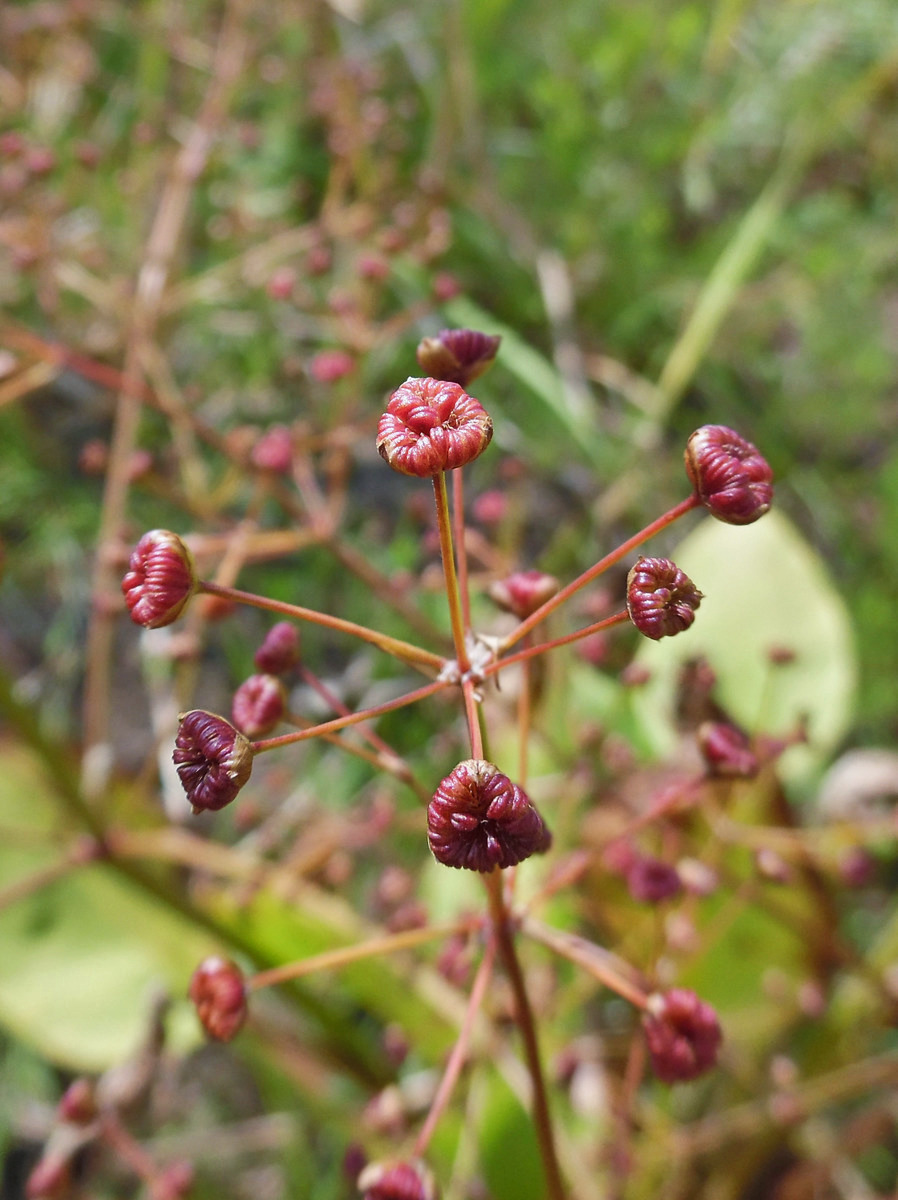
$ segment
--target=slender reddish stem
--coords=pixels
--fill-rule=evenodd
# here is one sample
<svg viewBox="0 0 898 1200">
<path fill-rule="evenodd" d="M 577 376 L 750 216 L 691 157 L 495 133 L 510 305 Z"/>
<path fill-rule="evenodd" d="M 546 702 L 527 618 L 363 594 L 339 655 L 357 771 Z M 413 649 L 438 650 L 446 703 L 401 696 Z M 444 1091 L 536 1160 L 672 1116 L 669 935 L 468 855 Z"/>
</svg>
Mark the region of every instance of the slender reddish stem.
<svg viewBox="0 0 898 1200">
<path fill-rule="evenodd" d="M 412 665 L 441 670 L 446 662 L 441 656 L 409 643 L 388 636 L 370 628 L 331 615 L 207 581 L 201 581 L 199 587 L 200 591 L 240 603 L 323 626 L 335 631 L 351 634 Z"/>
<path fill-rule="evenodd" d="M 449 681 L 438 680 L 388 702 L 313 726 L 307 729 L 253 742 L 252 746 L 255 754 L 279 747 L 315 738 L 379 716 L 414 703 L 450 686 Z"/>
<path fill-rule="evenodd" d="M 441 472 L 433 477 L 433 484 L 443 569 L 454 645 L 459 669 L 463 676 L 471 669 L 465 642 L 465 629 L 460 601 L 458 579 L 456 573 L 445 473 Z"/>
<path fill-rule="evenodd" d="M 520 623 L 503 641 L 500 648 L 502 652 L 515 644 L 525 635 L 578 591 L 598 577 L 637 547 L 666 528 L 684 514 L 701 505 L 701 501 L 697 494 L 692 495 L 649 524 L 600 560 L 548 600 L 529 617 Z"/>
<path fill-rule="evenodd" d="M 572 633 L 549 641 L 528 647 L 512 655 L 508 655 L 489 664 L 483 669 L 483 675 L 488 676 L 498 673 L 501 669 L 518 662 L 524 662 L 544 653 L 602 631 L 627 622 L 630 618 L 627 609 L 619 612 Z"/>
<path fill-rule="evenodd" d="M 526 1063 L 532 1086 L 533 1120 L 546 1177 L 547 1191 L 550 1200 L 565 1200 L 566 1194 L 560 1171 L 555 1144 L 553 1128 L 539 1050 L 534 1017 L 527 992 L 524 977 L 518 960 L 511 927 L 510 917 L 503 894 L 502 872 L 495 870 L 485 877 L 494 934 L 499 954 L 510 983 L 515 1000 L 516 1022 L 522 1038 Z"/>
<path fill-rule="evenodd" d="M 584 969 L 601 983 L 640 1009 L 644 1009 L 647 1002 L 647 995 L 629 964 L 603 948 L 576 935 L 554 929 L 529 916 L 524 918 L 521 928 L 523 933 L 551 949 L 556 953 Z"/>
<path fill-rule="evenodd" d="M 420 1158 L 424 1156 L 436 1127 L 448 1104 L 453 1090 L 466 1060 L 475 1019 L 482 1006 L 486 990 L 492 977 L 496 948 L 495 939 L 489 939 L 471 990 L 459 1035 L 449 1057 L 445 1070 L 425 1121 L 419 1132 L 414 1144 L 413 1155 Z"/>
</svg>

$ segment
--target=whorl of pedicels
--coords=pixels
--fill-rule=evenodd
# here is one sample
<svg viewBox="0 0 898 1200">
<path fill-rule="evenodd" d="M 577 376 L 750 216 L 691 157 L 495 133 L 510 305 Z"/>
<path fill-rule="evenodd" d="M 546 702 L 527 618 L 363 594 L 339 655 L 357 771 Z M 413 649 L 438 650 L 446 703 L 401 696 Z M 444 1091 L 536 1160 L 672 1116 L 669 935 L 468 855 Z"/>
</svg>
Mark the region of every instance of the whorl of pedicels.
<svg viewBox="0 0 898 1200">
<path fill-rule="evenodd" d="M 641 556 L 627 576 L 627 605 L 631 621 L 642 634 L 654 640 L 674 635 L 688 628 L 694 622 L 694 615 L 701 602 L 702 594 L 683 571 L 670 560 Z"/>
<path fill-rule="evenodd" d="M 655 1074 L 663 1081 L 669 1083 L 694 1079 L 714 1066 L 722 1039 L 719 1021 L 713 1008 L 688 989 L 678 988 L 650 996 L 643 1020 L 645 1034 Z"/>
<path fill-rule="evenodd" d="M 436 1200 L 437 1191 L 432 1174 L 424 1164 L 416 1161 L 374 1162 L 367 1165 L 358 1176 L 357 1185 L 363 1196 L 363 1200 Z"/>
<path fill-rule="evenodd" d="M 459 384 L 430 378 L 409 378 L 391 397 L 378 425 L 376 446 L 380 454 L 394 470 L 407 475 L 427 478 L 463 466 L 477 458 L 489 444 L 492 436 L 491 418 L 475 398 L 468 396 Z"/>
<path fill-rule="evenodd" d="M 753 523 L 769 510 L 773 499 L 772 470 L 755 446 L 730 428 L 720 425 L 708 425 L 697 429 L 688 440 L 684 456 L 687 474 L 701 502 L 714 517 L 726 523 L 741 525 Z"/>
<path fill-rule="evenodd" d="M 241 969 L 232 961 L 216 956 L 212 956 L 200 962 L 191 979 L 188 994 L 196 1008 L 198 1017 L 207 1033 L 213 1038 L 220 1041 L 230 1041 L 244 1024 L 247 1014 L 247 999 L 245 981 Z"/>
<path fill-rule="evenodd" d="M 447 866 L 487 873 L 498 867 L 502 869 L 515 865 L 535 853 L 545 852 L 551 844 L 551 835 L 538 811 L 526 794 L 493 764 L 482 759 L 470 759 L 462 762 L 441 782 L 428 806 L 428 833 L 430 847 L 437 860 Z"/>
<path fill-rule="evenodd" d="M 232 706 L 232 717 L 234 725 L 249 738 L 261 737 L 273 730 L 282 719 L 286 708 L 286 694 L 284 686 L 279 679 L 270 674 L 262 673 L 249 676 L 235 691 Z"/>
<path fill-rule="evenodd" d="M 443 329 L 436 337 L 424 337 L 417 347 L 416 356 L 419 364 L 428 376 L 466 386 L 479 377 L 492 365 L 496 357 L 501 339 L 499 335 L 493 336 L 469 329 Z"/>
<path fill-rule="evenodd" d="M 146 628 L 159 628 L 175 621 L 197 588 L 198 582 L 190 551 L 177 535 L 167 530 L 155 529 L 144 534 L 130 555 L 128 569 L 122 580 L 121 588 L 133 622 Z"/>
<path fill-rule="evenodd" d="M 494 581 L 489 588 L 490 598 L 502 609 L 513 614 L 522 620 L 528 617 L 559 591 L 560 585 L 558 579 L 553 576 L 535 569 L 514 572 L 503 579 Z"/>
<path fill-rule="evenodd" d="M 253 758 L 252 743 L 224 718 L 203 710 L 193 710 L 180 716 L 173 758 L 183 787 L 195 813 L 206 810 L 217 811 L 231 802 L 250 777 Z"/>
</svg>

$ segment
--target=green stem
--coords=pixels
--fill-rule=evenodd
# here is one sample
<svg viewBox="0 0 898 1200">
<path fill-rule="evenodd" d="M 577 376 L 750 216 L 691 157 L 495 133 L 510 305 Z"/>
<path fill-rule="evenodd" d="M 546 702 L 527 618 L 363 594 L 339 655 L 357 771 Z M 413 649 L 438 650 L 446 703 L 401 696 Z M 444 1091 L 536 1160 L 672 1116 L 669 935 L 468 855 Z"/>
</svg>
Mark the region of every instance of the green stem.
<svg viewBox="0 0 898 1200">
<path fill-rule="evenodd" d="M 325 627 L 338 632 L 347 633 L 369 643 L 411 665 L 441 670 L 446 663 L 443 657 L 407 642 L 393 638 L 380 632 L 331 615 L 284 602 L 278 601 L 208 581 L 201 581 L 199 585 L 200 591 L 242 604 L 248 605 Z"/>
<path fill-rule="evenodd" d="M 563 588 L 514 629 L 501 643 L 500 652 L 509 648 L 576 593 L 622 559 L 633 550 L 670 525 L 684 514 L 701 505 L 701 499 L 695 493 L 676 505 L 619 546 Z"/>
<path fill-rule="evenodd" d="M 460 601 L 459 588 L 456 572 L 445 473 L 441 472 L 433 477 L 433 484 L 444 575 L 453 639 L 459 670 L 463 676 L 469 671 L 470 667 L 465 641 L 464 623 Z"/>
</svg>

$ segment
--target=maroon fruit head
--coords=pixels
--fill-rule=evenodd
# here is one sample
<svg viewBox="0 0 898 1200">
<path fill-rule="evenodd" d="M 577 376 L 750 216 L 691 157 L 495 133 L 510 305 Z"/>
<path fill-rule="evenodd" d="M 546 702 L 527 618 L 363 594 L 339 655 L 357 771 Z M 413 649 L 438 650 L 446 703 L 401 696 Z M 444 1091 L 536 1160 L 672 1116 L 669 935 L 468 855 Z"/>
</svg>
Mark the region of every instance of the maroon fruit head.
<svg viewBox="0 0 898 1200">
<path fill-rule="evenodd" d="M 431 378 L 410 378 L 392 395 L 378 426 L 376 448 L 391 467 L 401 473 L 421 477 L 429 477 L 463 466 L 477 458 L 486 448 L 492 438 L 492 421 L 478 401 L 466 394 L 460 385 Z"/>
<path fill-rule="evenodd" d="M 492 336 L 468 329 L 444 329 L 436 337 L 425 337 L 418 345 L 416 355 L 419 365 L 429 376 L 458 384 L 465 387 L 485 372 L 494 362 L 501 339 L 498 335 Z"/>
<path fill-rule="evenodd" d="M 753 523 L 768 511 L 773 500 L 772 469 L 754 445 L 726 426 L 708 425 L 697 429 L 688 440 L 685 452 L 686 471 L 699 499 L 714 517 L 726 523 L 741 525 Z"/>
<path fill-rule="evenodd" d="M 283 718 L 286 706 L 286 696 L 284 686 L 275 676 L 268 674 L 254 674 L 245 680 L 237 689 L 233 697 L 232 716 L 234 724 L 242 733 L 251 738 L 260 737 L 272 731 Z"/>
<path fill-rule="evenodd" d="M 129 568 L 122 581 L 121 588 L 133 622 L 147 628 L 163 627 L 176 620 L 197 588 L 198 584 L 192 557 L 188 549 L 178 536 L 170 531 L 157 529 L 144 534 L 129 557 Z"/>
<path fill-rule="evenodd" d="M 685 573 L 670 560 L 641 556 L 630 572 L 627 581 L 627 605 L 631 621 L 643 635 L 654 640 L 674 635 L 686 629 L 693 623 L 695 610 L 699 607 L 702 595 Z"/>
<path fill-rule="evenodd" d="M 432 1175 L 421 1162 L 372 1162 L 361 1171 L 357 1181 L 359 1189 L 363 1194 L 363 1200 L 436 1200 L 437 1193 Z"/>
<path fill-rule="evenodd" d="M 173 758 L 182 784 L 195 813 L 206 810 L 219 810 L 231 802 L 249 778 L 252 769 L 253 751 L 250 741 L 222 717 L 202 710 L 193 710 L 181 715 Z"/>
<path fill-rule="evenodd" d="M 247 1015 L 247 1003 L 245 981 L 241 969 L 231 961 L 215 955 L 202 961 L 192 976 L 188 993 L 190 999 L 195 1005 L 199 1019 L 209 1036 L 220 1041 L 230 1041 L 238 1032 L 244 1023 Z"/>
<path fill-rule="evenodd" d="M 654 1071 L 661 1080 L 668 1083 L 694 1079 L 712 1068 L 715 1064 L 722 1037 L 718 1020 L 713 1008 L 688 989 L 678 988 L 650 996 L 644 1018 L 644 1029 Z"/>
</svg>

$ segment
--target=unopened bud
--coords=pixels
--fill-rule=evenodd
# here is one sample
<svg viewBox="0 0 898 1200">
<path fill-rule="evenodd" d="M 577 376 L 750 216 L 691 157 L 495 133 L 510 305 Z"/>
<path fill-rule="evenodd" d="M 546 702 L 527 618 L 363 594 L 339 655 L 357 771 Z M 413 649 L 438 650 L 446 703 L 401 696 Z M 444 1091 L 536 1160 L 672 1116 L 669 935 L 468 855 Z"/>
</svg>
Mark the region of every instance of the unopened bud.
<svg viewBox="0 0 898 1200">
<path fill-rule="evenodd" d="M 97 1115 L 97 1108 L 95 1088 L 92 1082 L 83 1077 L 74 1080 L 69 1086 L 59 1101 L 58 1114 L 61 1120 L 74 1125 L 86 1125 L 91 1123 Z"/>
<path fill-rule="evenodd" d="M 215 955 L 202 961 L 192 976 L 188 993 L 190 999 L 196 1007 L 198 1017 L 207 1033 L 213 1038 L 220 1041 L 230 1041 L 236 1036 L 245 1021 L 248 1009 L 244 976 L 239 967 L 231 961 Z"/>
<path fill-rule="evenodd" d="M 649 997 L 646 1013 L 643 1019 L 646 1038 L 654 1071 L 661 1080 L 668 1083 L 694 1079 L 709 1070 L 715 1065 L 722 1038 L 719 1022 L 713 1008 L 688 989 L 677 988 L 664 993 L 656 993 Z"/>
<path fill-rule="evenodd" d="M 180 716 L 173 759 L 182 784 L 195 813 L 206 810 L 217 811 L 231 802 L 250 777 L 253 758 L 252 743 L 221 716 L 201 710 L 193 710 Z"/>
<path fill-rule="evenodd" d="M 721 722 L 705 721 L 699 728 L 697 734 L 698 746 L 710 775 L 743 778 L 755 778 L 759 769 L 758 757 L 753 752 L 748 738 L 735 726 Z"/>
<path fill-rule="evenodd" d="M 300 642 L 298 630 L 288 622 L 277 622 L 269 631 L 254 657 L 255 666 L 263 673 L 277 675 L 286 673 L 298 664 L 300 657 Z"/>
<path fill-rule="evenodd" d="M 249 738 L 261 737 L 275 728 L 283 718 L 286 706 L 286 696 L 284 686 L 275 676 L 267 674 L 254 674 L 245 680 L 237 689 L 234 695 L 232 709 L 232 718 L 235 726 Z"/>
<path fill-rule="evenodd" d="M 464 760 L 441 782 L 428 807 L 428 830 L 430 847 L 437 860 L 447 866 L 487 873 L 498 867 L 503 869 L 514 865 L 536 853 L 546 852 L 551 843 L 551 835 L 538 811 L 521 788 L 516 785 L 495 766 L 484 759 Z"/>
<path fill-rule="evenodd" d="M 484 373 L 494 363 L 501 339 L 498 335 L 493 336 L 469 329 L 444 329 L 436 337 L 426 337 L 417 345 L 416 356 L 419 364 L 426 374 L 437 379 L 458 383 L 464 387 Z"/>
<path fill-rule="evenodd" d="M 157 529 L 144 534 L 129 557 L 129 568 L 122 581 L 121 588 L 132 619 L 136 624 L 149 628 L 163 627 L 175 621 L 197 588 L 198 583 L 191 554 L 181 539 L 170 531 Z"/>
<path fill-rule="evenodd" d="M 387 1163 L 374 1162 L 367 1165 L 358 1176 L 357 1185 L 363 1196 L 363 1200 L 436 1200 L 437 1192 L 431 1172 L 420 1161 Z"/>
<path fill-rule="evenodd" d="M 631 621 L 642 634 L 654 640 L 680 633 L 691 626 L 703 595 L 683 571 L 670 560 L 641 556 L 627 575 L 627 605 Z"/>
<path fill-rule="evenodd" d="M 769 510 L 773 495 L 771 468 L 755 446 L 733 430 L 721 425 L 708 425 L 696 430 L 689 438 L 685 452 L 686 471 L 699 499 L 714 517 L 726 523 L 741 525 L 753 523 Z"/>
<path fill-rule="evenodd" d="M 513 573 L 504 579 L 493 582 L 489 588 L 490 598 L 502 609 L 512 613 L 522 620 L 528 617 L 559 591 L 560 583 L 555 577 L 535 569 L 530 569 Z"/>
<path fill-rule="evenodd" d="M 631 896 L 637 900 L 653 904 L 671 898 L 682 890 L 682 882 L 676 868 L 653 856 L 637 854 L 627 868 L 626 879 Z"/>
<path fill-rule="evenodd" d="M 431 378 L 409 378 L 391 397 L 378 425 L 376 448 L 390 466 L 400 473 L 420 477 L 430 477 L 462 466 L 476 459 L 487 448 L 492 436 L 492 421 L 478 401 L 466 394 L 460 385 Z"/>
<path fill-rule="evenodd" d="M 277 474 L 287 474 L 291 471 L 293 460 L 293 439 L 290 431 L 285 425 L 277 425 L 265 431 L 250 451 L 250 461 L 257 468 Z"/>
</svg>

